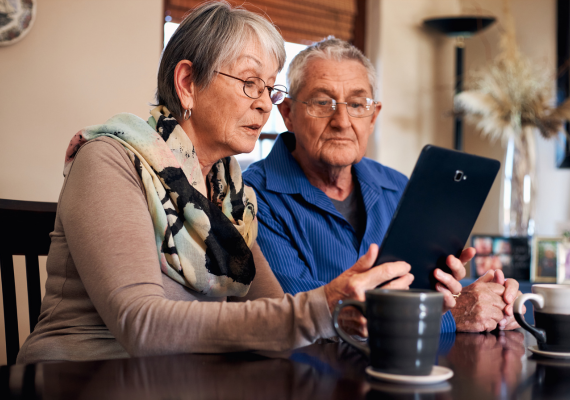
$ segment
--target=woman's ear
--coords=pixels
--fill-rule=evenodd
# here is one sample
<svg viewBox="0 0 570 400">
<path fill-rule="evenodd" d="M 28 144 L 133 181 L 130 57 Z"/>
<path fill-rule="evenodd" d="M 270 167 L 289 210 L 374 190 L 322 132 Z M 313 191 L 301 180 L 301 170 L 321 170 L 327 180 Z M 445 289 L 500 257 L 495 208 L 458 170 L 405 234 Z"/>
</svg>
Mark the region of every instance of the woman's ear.
<svg viewBox="0 0 570 400">
<path fill-rule="evenodd" d="M 174 82 L 176 90 L 182 109 L 184 110 L 193 108 L 195 100 L 195 85 L 192 79 L 192 62 L 188 60 L 181 60 L 176 66 L 174 72 Z"/>
</svg>

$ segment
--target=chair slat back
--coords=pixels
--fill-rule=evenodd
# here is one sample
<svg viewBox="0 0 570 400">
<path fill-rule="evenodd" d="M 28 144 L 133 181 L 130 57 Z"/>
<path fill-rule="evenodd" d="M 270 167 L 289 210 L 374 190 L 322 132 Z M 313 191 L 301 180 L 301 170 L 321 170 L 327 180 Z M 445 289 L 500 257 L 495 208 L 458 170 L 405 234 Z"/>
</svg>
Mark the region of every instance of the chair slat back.
<svg viewBox="0 0 570 400">
<path fill-rule="evenodd" d="M 54 230 L 57 203 L 33 202 L 0 199 L 0 270 L 2 282 L 7 358 L 8 365 L 14 364 L 19 350 L 19 338 L 16 297 L 16 293 L 12 255 L 24 255 L 26 262 L 26 274 L 30 328 L 32 332 L 39 317 L 41 305 L 41 293 L 38 256 L 48 254 L 51 241 L 49 235 Z"/>
</svg>

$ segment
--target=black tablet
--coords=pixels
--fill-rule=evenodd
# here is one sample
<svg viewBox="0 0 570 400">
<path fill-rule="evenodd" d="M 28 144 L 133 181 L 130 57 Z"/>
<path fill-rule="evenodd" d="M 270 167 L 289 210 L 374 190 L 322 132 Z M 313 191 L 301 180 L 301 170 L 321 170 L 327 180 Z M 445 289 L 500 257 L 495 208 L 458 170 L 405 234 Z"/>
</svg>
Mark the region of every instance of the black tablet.
<svg viewBox="0 0 570 400">
<path fill-rule="evenodd" d="M 452 254 L 458 257 L 463 250 L 500 167 L 499 161 L 452 150 L 426 145 L 422 151 L 394 214 L 381 246 L 375 265 L 396 261 L 405 261 L 412 266 L 411 272 L 415 277 L 411 288 L 434 289 L 436 281 L 433 275 L 434 268 L 439 268 L 446 272 L 450 272 L 445 262 L 448 255 Z"/>
</svg>

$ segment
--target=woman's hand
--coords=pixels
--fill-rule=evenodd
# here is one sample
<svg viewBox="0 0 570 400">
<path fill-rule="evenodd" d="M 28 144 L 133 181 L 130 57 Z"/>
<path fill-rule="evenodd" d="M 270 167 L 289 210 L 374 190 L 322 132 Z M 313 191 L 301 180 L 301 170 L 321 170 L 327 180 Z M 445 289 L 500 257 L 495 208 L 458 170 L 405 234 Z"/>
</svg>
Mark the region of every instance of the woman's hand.
<svg viewBox="0 0 570 400">
<path fill-rule="evenodd" d="M 365 302 L 365 291 L 372 289 L 383 283 L 395 279 L 382 288 L 389 289 L 408 289 L 414 278 L 410 272 L 411 266 L 404 262 L 386 263 L 372 268 L 378 254 L 378 248 L 377 244 L 372 244 L 367 253 L 358 260 L 354 265 L 324 287 L 329 308 L 332 314 L 339 300 L 354 299 Z M 344 309 L 339 316 L 339 321 L 345 331 L 352 335 L 368 336 L 365 318 L 357 311 L 353 309 Z"/>
<path fill-rule="evenodd" d="M 451 269 L 451 274 L 443 272 L 440 268 L 435 268 L 434 275 L 438 282 L 435 287 L 437 291 L 441 292 L 444 296 L 443 313 L 445 313 L 455 307 L 456 301 L 453 295 L 461 294 L 462 286 L 459 281 L 466 276 L 466 271 L 464 265 L 472 259 L 476 253 L 475 248 L 471 247 L 464 250 L 458 259 L 452 255 L 448 256 L 446 260 L 446 264 Z"/>
</svg>

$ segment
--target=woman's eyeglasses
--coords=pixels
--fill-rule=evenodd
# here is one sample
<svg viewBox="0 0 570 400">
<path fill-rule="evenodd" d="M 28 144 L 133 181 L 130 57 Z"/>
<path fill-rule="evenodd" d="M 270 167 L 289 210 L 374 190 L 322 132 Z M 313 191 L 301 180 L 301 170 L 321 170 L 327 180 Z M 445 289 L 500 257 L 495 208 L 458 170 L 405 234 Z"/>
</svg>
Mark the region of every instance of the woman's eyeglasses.
<svg viewBox="0 0 570 400">
<path fill-rule="evenodd" d="M 220 74 L 240 81 L 244 83 L 243 90 L 246 96 L 253 99 L 257 99 L 261 97 L 266 87 L 268 90 L 269 94 L 272 104 L 276 105 L 282 103 L 285 97 L 288 93 L 287 88 L 282 85 L 268 86 L 261 78 L 255 77 L 250 77 L 244 80 L 218 71 L 213 71 Z"/>
</svg>

